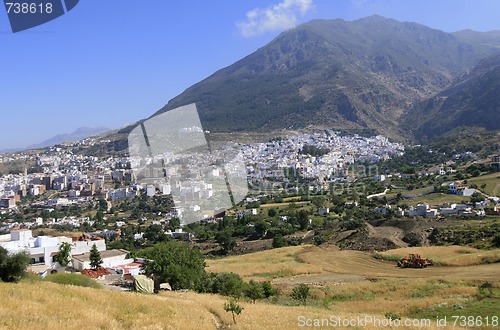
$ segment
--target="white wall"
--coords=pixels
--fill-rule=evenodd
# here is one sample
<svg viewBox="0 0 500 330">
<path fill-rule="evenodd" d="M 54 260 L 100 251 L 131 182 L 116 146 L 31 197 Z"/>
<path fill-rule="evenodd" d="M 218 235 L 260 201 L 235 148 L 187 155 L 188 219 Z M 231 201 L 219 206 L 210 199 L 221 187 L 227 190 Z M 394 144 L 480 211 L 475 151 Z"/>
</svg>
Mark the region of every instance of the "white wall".
<svg viewBox="0 0 500 330">
<path fill-rule="evenodd" d="M 98 251 L 102 251 L 106 250 L 105 240 L 97 240 L 95 241 L 79 241 L 73 242 L 71 252 L 72 255 L 76 255 L 85 253 L 90 251 L 90 250 L 95 243 L 96 246 Z"/>
</svg>

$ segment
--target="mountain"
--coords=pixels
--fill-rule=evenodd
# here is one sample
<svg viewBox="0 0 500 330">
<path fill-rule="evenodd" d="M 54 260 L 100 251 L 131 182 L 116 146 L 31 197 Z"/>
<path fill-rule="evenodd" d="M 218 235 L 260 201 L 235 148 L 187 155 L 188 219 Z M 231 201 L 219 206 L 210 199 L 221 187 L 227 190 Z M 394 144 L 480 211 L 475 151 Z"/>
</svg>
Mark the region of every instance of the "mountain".
<svg viewBox="0 0 500 330">
<path fill-rule="evenodd" d="M 99 134 L 110 131 L 110 129 L 102 127 L 96 128 L 83 127 L 76 129 L 73 133 L 67 134 L 60 134 L 40 143 L 31 145 L 23 149 L 36 149 L 43 148 L 66 142 L 74 142 Z"/>
<path fill-rule="evenodd" d="M 491 47 L 496 47 L 497 49 L 500 42 L 500 31 L 496 31 L 480 32 L 468 29 L 469 30 L 464 30 L 452 33 L 457 39 L 463 42 L 474 46 L 475 47 L 481 47 L 484 49 Z"/>
<path fill-rule="evenodd" d="M 405 115 L 404 123 L 407 128 L 412 131 L 417 138 L 431 138 L 453 130 L 459 130 L 465 127 L 476 127 L 488 130 L 500 130 L 500 53 L 483 60 L 469 72 L 465 74 L 455 83 L 435 96 L 418 104 Z"/>
<path fill-rule="evenodd" d="M 267 131 L 275 129 L 298 128 L 309 126 L 342 129 L 362 129 L 374 131 L 395 138 L 409 136 L 399 126 L 399 119 L 405 110 L 415 103 L 440 92 L 482 58 L 494 53 L 498 44 L 472 43 L 462 38 L 414 23 L 405 23 L 377 16 L 373 16 L 354 21 L 334 20 L 315 20 L 283 33 L 261 49 L 199 82 L 168 102 L 156 115 L 185 104 L 196 102 L 204 128 L 215 132 L 252 131 Z"/>
</svg>

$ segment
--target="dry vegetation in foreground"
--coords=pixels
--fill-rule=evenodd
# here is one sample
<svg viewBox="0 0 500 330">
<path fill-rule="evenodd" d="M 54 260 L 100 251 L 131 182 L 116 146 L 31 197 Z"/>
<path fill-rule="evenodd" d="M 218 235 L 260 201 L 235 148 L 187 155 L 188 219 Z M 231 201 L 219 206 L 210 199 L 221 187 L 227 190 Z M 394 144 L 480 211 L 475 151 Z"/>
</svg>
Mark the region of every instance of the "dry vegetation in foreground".
<svg viewBox="0 0 500 330">
<path fill-rule="evenodd" d="M 315 307 L 292 307 L 272 305 L 267 302 L 258 302 L 254 304 L 246 302 L 239 302 L 244 309 L 242 314 L 237 317 L 237 324 L 233 326 L 230 314 L 223 311 L 223 305 L 227 298 L 216 295 L 198 294 L 191 292 L 166 292 L 158 296 L 154 296 L 61 285 L 43 282 L 23 283 L 14 284 L 0 283 L 0 329 L 20 329 L 33 328 L 58 329 L 62 328 L 69 329 L 95 328 L 104 329 L 221 329 L 225 328 L 240 329 L 255 329 L 256 325 L 261 329 L 290 329 L 297 328 L 298 316 L 302 315 L 308 318 L 328 318 L 333 315 L 345 318 L 354 318 L 361 315 L 354 311 L 340 310 L 331 310 Z M 385 315 L 376 315 L 383 320 Z"/>
<path fill-rule="evenodd" d="M 243 300 L 238 303 L 243 307 L 243 313 L 237 316 L 237 325 L 232 324 L 231 315 L 222 309 L 228 298 L 217 295 L 188 292 L 164 292 L 158 295 L 147 295 L 86 288 L 43 282 L 0 283 L 0 329 L 24 329 L 28 328 L 65 329 L 97 328 L 102 329 L 256 329 L 298 329 L 298 316 L 304 316 L 310 319 L 325 319 L 335 316 L 348 319 L 370 315 L 382 320 L 386 319 L 386 314 L 396 315 L 404 321 L 406 316 L 417 311 L 434 322 L 433 310 L 434 306 L 461 306 L 457 313 L 470 313 L 469 306 L 477 307 L 482 300 L 477 299 L 476 282 L 415 279 L 373 279 L 360 283 L 332 284 L 312 287 L 308 306 L 300 306 L 287 295 L 289 288 L 280 289 L 281 294 L 269 300 L 261 300 L 254 304 Z M 489 299 L 489 309 L 482 311 L 489 315 L 498 309 L 498 302 Z M 368 329 L 383 329 L 368 324 Z M 494 283 L 497 296 L 499 282 Z M 405 327 L 405 329 L 418 329 L 415 327 Z"/>
<path fill-rule="evenodd" d="M 233 272 L 239 274 L 242 278 L 247 279 L 266 280 L 283 277 L 287 277 L 304 274 L 317 274 L 323 271 L 322 267 L 304 263 L 296 257 L 309 249 L 310 245 L 302 245 L 275 249 L 237 256 L 232 256 L 221 259 L 209 260 L 206 261 L 207 266 L 207 271 L 216 273 L 223 272 Z"/>
<path fill-rule="evenodd" d="M 208 271 L 233 271 L 247 278 L 252 277 L 260 281 L 273 276 L 283 276 L 275 279 L 278 294 L 268 299 L 261 299 L 254 304 L 242 299 L 238 303 L 245 309 L 236 318 L 238 324 L 233 325 L 231 314 L 224 311 L 223 306 L 230 298 L 212 294 L 199 294 L 192 292 L 163 292 L 158 295 L 146 295 L 56 284 L 45 281 L 23 280 L 20 284 L 0 283 L 0 329 L 23 329 L 27 328 L 66 329 L 96 328 L 105 329 L 225 329 L 298 329 L 298 317 L 303 316 L 309 319 L 327 319 L 333 316 L 349 319 L 368 315 L 383 320 L 392 315 L 404 320 L 409 316 L 434 320 L 437 315 L 459 315 L 494 316 L 500 307 L 500 281 L 496 278 L 487 282 L 479 275 L 467 280 L 460 278 L 451 279 L 442 275 L 432 278 L 389 278 L 387 274 L 399 275 L 400 270 L 391 263 L 374 259 L 370 254 L 357 251 L 340 251 L 335 248 L 321 248 L 308 245 L 278 249 L 208 261 Z M 415 252 L 442 259 L 465 256 L 473 256 L 481 251 L 471 248 L 457 247 L 433 247 L 415 251 L 416 248 L 389 251 L 404 254 Z M 306 306 L 297 306 L 298 302 L 290 297 L 290 293 L 296 284 L 287 283 L 289 275 L 301 279 L 297 274 L 316 274 L 309 276 L 325 278 L 321 282 L 309 282 L 310 296 Z M 351 274 L 355 274 L 364 263 L 366 268 L 362 272 L 370 272 L 364 280 L 346 283 L 330 276 L 342 267 Z M 481 296 L 477 288 L 484 283 L 491 283 L 493 290 L 489 296 Z M 428 276 L 428 271 L 411 269 L 404 273 L 410 276 Z M 456 267 L 433 267 L 437 269 L 456 271 Z M 476 273 L 476 267 L 465 267 Z M 364 328 L 379 329 L 371 325 Z"/>
<path fill-rule="evenodd" d="M 434 306 L 446 304 L 452 306 L 462 306 L 457 308 L 455 315 L 467 314 L 466 306 L 473 306 L 482 300 L 478 299 L 478 285 L 484 282 L 476 281 L 449 281 L 442 279 L 378 279 L 374 278 L 366 281 L 353 283 L 335 283 L 317 284 L 311 290 L 311 305 L 319 306 L 334 311 L 344 311 L 361 312 L 376 315 L 390 313 L 402 316 L 410 314 L 417 310 L 430 309 Z M 284 286 L 281 290 L 282 296 L 274 298 L 277 303 L 287 305 L 294 304 L 292 300 L 287 297 L 292 288 Z M 496 310 L 484 310 L 485 315 L 493 315 Z M 500 301 L 495 297 L 497 310 L 500 305 Z M 494 286 L 498 287 L 500 282 L 494 282 Z M 497 293 L 500 291 L 495 289 Z"/>
<path fill-rule="evenodd" d="M 435 246 L 433 247 L 420 247 L 404 248 L 386 251 L 379 254 L 388 259 L 406 256 L 411 253 L 415 253 L 419 254 L 423 257 L 429 258 L 438 264 L 446 266 L 471 266 L 489 263 L 496 263 L 500 262 L 500 249 L 488 250 L 481 250 L 470 247 L 458 246 Z"/>
</svg>

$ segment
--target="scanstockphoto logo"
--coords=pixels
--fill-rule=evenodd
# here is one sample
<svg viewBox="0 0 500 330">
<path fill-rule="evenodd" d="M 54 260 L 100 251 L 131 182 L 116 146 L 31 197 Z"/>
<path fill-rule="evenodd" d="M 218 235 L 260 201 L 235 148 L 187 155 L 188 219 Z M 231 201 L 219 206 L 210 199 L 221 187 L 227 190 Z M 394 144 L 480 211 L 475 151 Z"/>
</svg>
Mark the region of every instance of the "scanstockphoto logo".
<svg viewBox="0 0 500 330">
<path fill-rule="evenodd" d="M 73 9 L 79 2 L 79 0 L 34 0 L 20 1 L 4 0 L 5 7 L 12 30 L 14 33 L 30 29 L 37 26 L 44 24 L 61 16 Z"/>
<path fill-rule="evenodd" d="M 248 192 L 246 165 L 240 151 L 232 148 L 214 150 L 212 145 L 208 144 L 195 104 L 190 104 L 169 111 L 146 120 L 129 134 L 128 140 L 131 165 L 138 183 L 154 191 L 158 189 L 165 194 L 172 194 L 175 203 L 174 214 L 180 219 L 182 224 L 189 224 L 215 215 L 221 210 L 229 209 L 234 206 L 246 196 Z"/>
</svg>

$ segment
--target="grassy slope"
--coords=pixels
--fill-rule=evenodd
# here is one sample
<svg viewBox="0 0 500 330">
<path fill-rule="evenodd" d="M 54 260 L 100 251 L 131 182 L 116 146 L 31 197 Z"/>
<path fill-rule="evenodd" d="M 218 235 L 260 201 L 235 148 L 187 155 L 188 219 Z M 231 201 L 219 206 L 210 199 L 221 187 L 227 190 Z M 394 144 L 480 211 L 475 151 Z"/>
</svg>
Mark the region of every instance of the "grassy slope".
<svg viewBox="0 0 500 330">
<path fill-rule="evenodd" d="M 216 273 L 221 272 L 234 272 L 246 279 L 252 278 L 257 279 L 270 279 L 282 277 L 287 277 L 302 274 L 314 274 L 322 272 L 322 268 L 317 266 L 304 263 L 296 258 L 307 249 L 307 245 L 290 247 L 275 249 L 237 256 L 225 257 L 227 258 L 206 261 L 208 266 L 207 271 Z"/>
<path fill-rule="evenodd" d="M 237 326 L 232 325 L 231 316 L 223 310 L 223 304 L 227 299 L 220 296 L 187 292 L 170 292 L 154 296 L 60 285 L 44 282 L 10 284 L 0 283 L 0 328 L 13 329 L 39 328 L 52 329 L 80 329 L 84 328 L 93 329 L 207 329 L 225 328 L 229 325 L 237 329 L 254 329 L 258 323 L 260 329 L 288 329 L 297 327 L 297 317 L 304 314 L 309 318 L 328 318 L 332 314 L 330 310 L 312 307 L 291 307 L 271 305 L 265 302 L 250 303 L 244 302 L 240 303 L 244 309 L 242 314 L 237 317 Z M 355 317 L 359 314 L 345 311 L 337 311 L 335 315 L 343 317 Z"/>
<path fill-rule="evenodd" d="M 475 183 L 480 188 L 482 184 L 486 184 L 486 187 L 484 188 L 484 192 L 489 195 L 492 196 L 500 196 L 500 173 L 495 173 L 487 175 L 486 175 L 469 179 L 468 178 L 468 183 L 470 184 Z"/>
<path fill-rule="evenodd" d="M 367 253 L 309 246 L 298 246 L 208 261 L 210 271 L 234 271 L 246 277 L 253 277 L 263 281 L 265 274 L 281 274 L 275 281 L 280 293 L 270 301 L 262 300 L 254 304 L 242 300 L 243 313 L 237 317 L 237 326 L 232 325 L 231 316 L 222 309 L 227 298 L 216 295 L 187 292 L 167 292 L 154 296 L 77 287 L 37 281 L 32 283 L 28 281 L 16 284 L 0 283 L 0 329 L 24 328 L 73 329 L 89 328 L 114 329 L 214 329 L 218 328 L 253 329 L 258 325 L 258 329 L 297 329 L 298 316 L 302 315 L 308 318 L 328 318 L 332 315 L 349 318 L 371 314 L 383 320 L 386 313 L 396 314 L 402 317 L 427 317 L 432 319 L 434 314 L 473 315 L 491 315 L 499 308 L 500 282 L 493 277 L 492 281 L 495 287 L 493 297 L 477 299 L 477 286 L 484 281 L 480 269 L 499 269 L 498 264 L 468 267 L 475 276 L 469 279 L 460 276 L 452 278 L 451 274 L 465 267 L 434 267 L 424 270 L 401 270 L 396 268 L 393 263 L 377 260 Z M 301 279 L 295 274 L 307 274 L 324 277 L 322 281 L 311 283 L 311 296 L 307 307 L 300 307 L 288 296 L 295 283 L 286 283 L 291 279 Z M 473 259 L 477 257 L 477 250 L 463 247 L 435 247 L 420 252 L 434 258 L 456 256 Z M 364 275 L 368 280 L 345 282 L 337 277 L 327 277 L 338 271 Z M 418 251 L 408 250 L 395 250 L 403 254 Z M 425 277 L 435 271 L 439 272 L 439 276 Z"/>
</svg>

